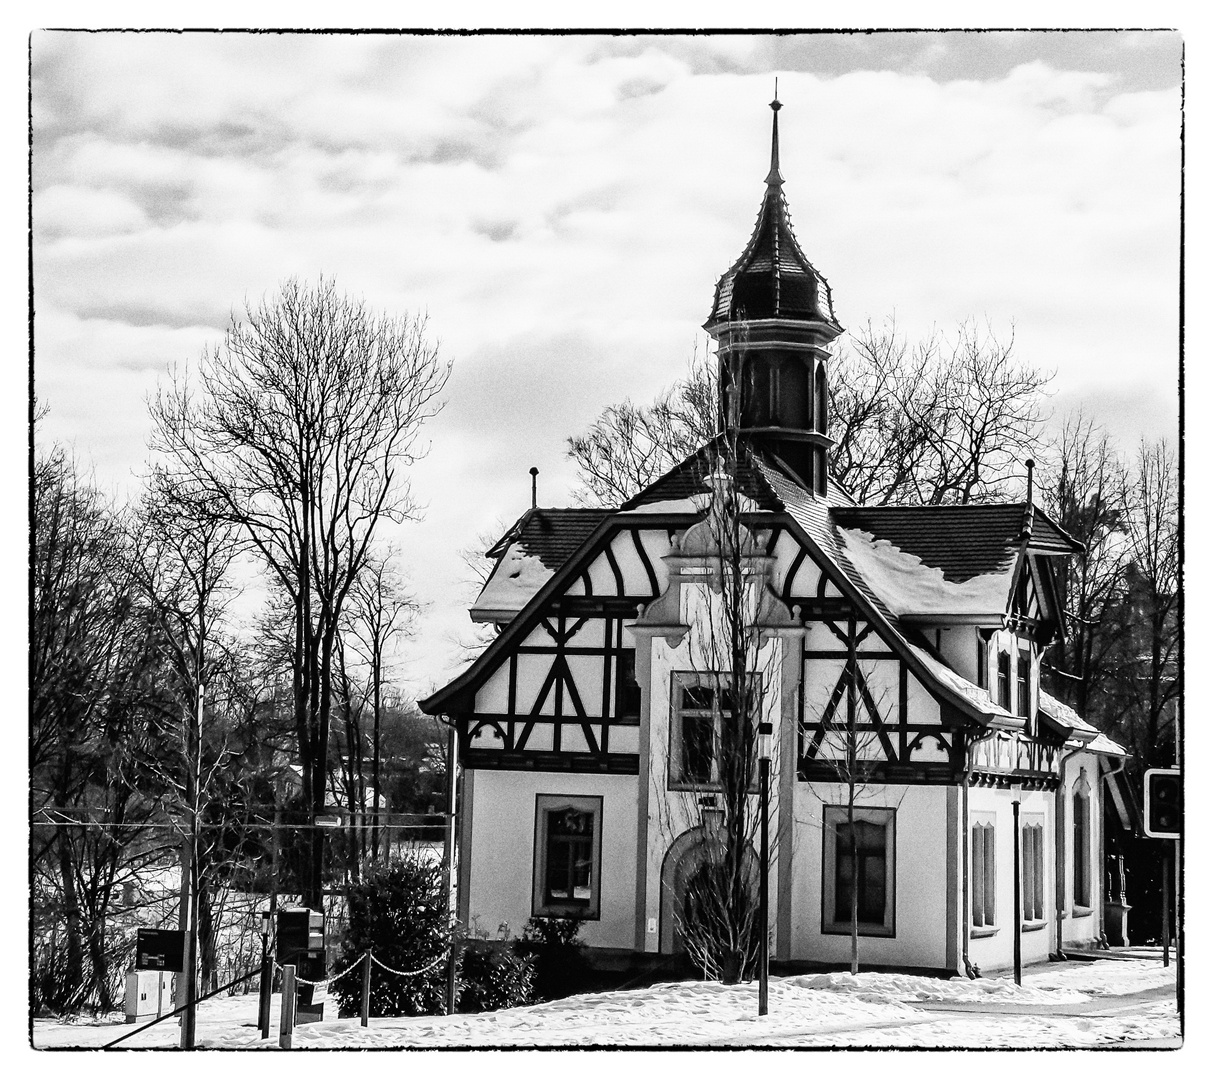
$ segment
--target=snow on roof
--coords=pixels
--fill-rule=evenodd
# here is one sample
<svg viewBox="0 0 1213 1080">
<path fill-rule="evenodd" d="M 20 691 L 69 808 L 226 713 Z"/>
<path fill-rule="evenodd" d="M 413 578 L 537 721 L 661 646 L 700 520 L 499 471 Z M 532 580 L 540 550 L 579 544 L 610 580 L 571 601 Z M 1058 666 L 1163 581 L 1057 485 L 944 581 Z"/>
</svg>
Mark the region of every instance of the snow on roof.
<svg viewBox="0 0 1213 1080">
<path fill-rule="evenodd" d="M 519 612 L 534 595 L 552 576 L 554 571 L 546 566 L 538 556 L 526 554 L 518 543 L 513 543 L 507 549 L 470 610 L 473 620 L 492 621 L 499 615 L 510 616 Z"/>
<path fill-rule="evenodd" d="M 1015 721 L 1022 726 L 1023 720 L 1013 715 L 992 700 L 987 690 L 981 688 L 965 679 L 946 665 L 934 657 L 925 649 L 906 640 L 905 646 L 913 653 L 938 681 L 965 698 L 981 711 L 987 714 Z"/>
<path fill-rule="evenodd" d="M 924 563 L 921 559 L 866 531 L 838 526 L 838 534 L 851 563 L 870 588 L 895 616 L 970 615 L 1000 615 L 1007 610 L 1013 563 L 995 572 L 977 575 L 961 582 L 947 581 L 942 570 Z"/>
<path fill-rule="evenodd" d="M 1064 725 L 1076 731 L 1091 734 L 1099 734 L 1099 730 L 1085 720 L 1074 710 L 1042 689 L 1039 693 L 1039 706 L 1043 712 Z"/>
</svg>

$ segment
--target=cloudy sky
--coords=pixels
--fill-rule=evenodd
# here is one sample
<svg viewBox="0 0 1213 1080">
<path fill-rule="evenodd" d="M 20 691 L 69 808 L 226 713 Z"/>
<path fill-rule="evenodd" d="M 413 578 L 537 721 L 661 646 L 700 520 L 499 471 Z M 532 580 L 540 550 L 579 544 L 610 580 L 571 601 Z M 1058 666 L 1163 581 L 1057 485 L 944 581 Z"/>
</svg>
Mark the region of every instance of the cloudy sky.
<svg viewBox="0 0 1213 1080">
<path fill-rule="evenodd" d="M 444 412 L 426 428 L 431 453 L 412 473 L 425 520 L 393 532 L 427 616 L 403 657 L 400 680 L 422 694 L 455 668 L 469 594 L 458 553 L 529 505 L 529 466 L 538 466 L 541 504 L 568 505 L 575 482 L 564 448 L 611 401 L 649 398 L 683 372 L 702 335 L 715 281 L 746 244 L 759 205 L 769 149 L 770 99 L 778 75 L 785 186 L 801 246 L 829 280 L 844 327 L 895 317 L 911 337 L 972 317 L 1015 335 L 1019 358 L 1055 372 L 1051 407 L 1058 416 L 1081 404 L 1121 441 L 1176 436 L 1178 364 L 1180 41 L 1178 33 L 922 33 L 675 37 L 441 37 L 37 32 L 33 38 L 35 373 L 37 394 L 51 408 L 43 437 L 72 443 L 106 489 L 129 496 L 147 459 L 146 399 L 173 364 L 191 362 L 220 337 L 233 309 L 273 292 L 284 278 L 334 276 L 342 289 L 390 312 L 423 312 L 454 369 Z"/>
</svg>

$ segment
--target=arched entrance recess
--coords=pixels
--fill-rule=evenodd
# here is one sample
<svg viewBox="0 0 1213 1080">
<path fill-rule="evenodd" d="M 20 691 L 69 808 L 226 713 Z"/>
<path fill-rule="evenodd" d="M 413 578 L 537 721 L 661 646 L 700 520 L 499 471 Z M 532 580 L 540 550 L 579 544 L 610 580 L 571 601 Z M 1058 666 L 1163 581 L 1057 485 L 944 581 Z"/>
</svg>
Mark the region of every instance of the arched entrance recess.
<svg viewBox="0 0 1213 1080">
<path fill-rule="evenodd" d="M 677 915 L 685 903 L 688 888 L 702 870 L 723 861 L 724 845 L 717 825 L 699 825 L 684 832 L 672 843 L 663 861 L 661 873 L 661 896 L 659 941 L 660 952 L 664 954 L 682 953 L 686 951 L 680 935 Z M 756 903 L 759 866 L 758 857 L 748 844 L 744 856 L 744 869 L 752 881 Z"/>
</svg>

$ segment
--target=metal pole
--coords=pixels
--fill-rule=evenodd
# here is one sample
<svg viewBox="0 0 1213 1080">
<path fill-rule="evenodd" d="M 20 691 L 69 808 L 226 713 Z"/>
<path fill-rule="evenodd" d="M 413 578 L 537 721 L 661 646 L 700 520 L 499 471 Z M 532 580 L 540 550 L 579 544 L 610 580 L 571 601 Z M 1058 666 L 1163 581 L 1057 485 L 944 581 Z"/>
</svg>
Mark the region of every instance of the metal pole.
<svg viewBox="0 0 1213 1080">
<path fill-rule="evenodd" d="M 1021 943 L 1022 921 L 1021 856 L 1020 818 L 1020 800 L 1014 800 L 1012 804 L 1014 839 L 1013 849 L 1014 869 L 1013 881 L 1014 899 L 1013 953 L 1014 969 L 1014 977 L 1016 985 L 1021 985 Z"/>
<path fill-rule="evenodd" d="M 292 1049 L 292 1040 L 295 1017 L 296 996 L 295 975 L 296 969 L 294 964 L 283 966 L 282 1003 L 280 1021 L 279 1045 L 281 1049 Z"/>
<path fill-rule="evenodd" d="M 190 833 L 183 843 L 182 860 L 182 901 L 181 924 L 184 932 L 183 969 L 177 997 L 178 1008 L 184 1007 L 181 1021 L 180 1048 L 188 1050 L 194 1049 L 196 1032 L 197 932 L 197 864 L 198 806 L 200 775 L 201 735 L 205 686 L 199 682 L 196 720 L 186 733 L 186 754 L 188 764 L 186 782 L 186 801 L 190 811 Z"/>
<path fill-rule="evenodd" d="M 360 1018 L 362 1027 L 367 1027 L 369 1022 L 370 995 L 371 985 L 371 954 L 369 950 L 364 954 L 363 961 L 361 1007 Z"/>
<path fill-rule="evenodd" d="M 1163 967 L 1169 967 L 1170 963 L 1169 949 L 1170 939 L 1170 870 L 1168 854 L 1169 850 L 1169 845 L 1167 841 L 1163 841 L 1162 872 L 1162 925 Z"/>
<path fill-rule="evenodd" d="M 770 770 L 770 759 L 764 755 L 760 760 L 760 856 L 759 907 L 760 950 L 759 955 L 759 996 L 758 1015 L 763 1016 L 768 1014 L 769 961 L 768 905 L 769 845 L 768 810 Z"/>
<path fill-rule="evenodd" d="M 262 931 L 262 950 L 259 1001 L 259 1014 L 258 1023 L 261 1039 L 269 1038 L 272 986 L 272 970 L 269 963 L 268 944 L 268 934 Z"/>
<path fill-rule="evenodd" d="M 453 874 L 456 845 L 455 835 L 457 800 L 458 737 L 453 723 L 448 730 L 448 739 L 446 769 L 447 773 L 447 801 L 444 837 L 444 860 L 443 883 L 447 904 L 448 926 L 451 930 L 450 955 L 447 968 L 446 1007 L 447 1016 L 455 1013 L 456 997 L 456 945 L 453 932 L 456 916 L 453 894 Z"/>
</svg>

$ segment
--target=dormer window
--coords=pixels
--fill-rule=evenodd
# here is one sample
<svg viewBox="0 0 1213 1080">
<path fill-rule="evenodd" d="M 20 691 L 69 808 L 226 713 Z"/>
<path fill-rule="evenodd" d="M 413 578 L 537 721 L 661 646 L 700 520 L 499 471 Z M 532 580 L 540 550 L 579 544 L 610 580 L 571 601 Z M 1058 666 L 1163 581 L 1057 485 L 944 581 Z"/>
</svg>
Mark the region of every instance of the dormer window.
<svg viewBox="0 0 1213 1080">
<path fill-rule="evenodd" d="M 1011 695 L 1011 666 L 1010 653 L 1000 650 L 998 654 L 997 669 L 997 704 L 1010 714 L 1012 710 Z"/>
<path fill-rule="evenodd" d="M 1017 714 L 1029 720 L 1029 728 L 1030 730 L 1032 717 L 1031 708 L 1031 664 L 1030 655 L 1026 649 L 1018 651 L 1016 683 L 1017 693 Z"/>
</svg>

